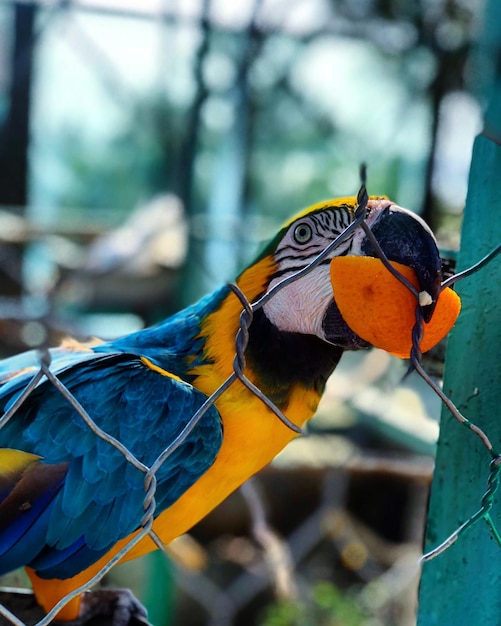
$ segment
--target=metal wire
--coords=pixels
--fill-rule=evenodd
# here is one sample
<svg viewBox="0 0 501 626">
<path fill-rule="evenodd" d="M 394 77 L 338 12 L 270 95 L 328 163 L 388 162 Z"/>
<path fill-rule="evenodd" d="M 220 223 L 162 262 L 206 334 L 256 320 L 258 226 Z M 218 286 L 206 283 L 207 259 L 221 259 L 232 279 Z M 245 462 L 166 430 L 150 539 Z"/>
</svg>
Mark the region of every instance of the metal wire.
<svg viewBox="0 0 501 626">
<path fill-rule="evenodd" d="M 303 430 L 289 420 L 262 391 L 245 376 L 245 353 L 249 338 L 249 330 L 255 311 L 261 308 L 283 288 L 306 275 L 316 267 L 358 228 L 362 228 L 371 242 L 375 253 L 387 268 L 416 297 L 416 321 L 412 332 L 411 365 L 440 398 L 458 422 L 470 429 L 481 441 L 491 455 L 490 472 L 487 489 L 481 501 L 481 508 L 436 548 L 422 557 L 423 562 L 432 559 L 447 549 L 465 532 L 480 520 L 484 520 L 497 542 L 501 545 L 501 538 L 490 516 L 494 495 L 499 486 L 501 466 L 501 460 L 485 432 L 461 414 L 455 405 L 425 371 L 420 362 L 421 356 L 420 343 L 423 333 L 424 322 L 417 289 L 390 263 L 366 222 L 368 197 L 362 172 L 363 183 L 358 194 L 358 203 L 353 222 L 305 268 L 285 278 L 254 302 L 249 302 L 239 287 L 231 283 L 230 287 L 242 305 L 238 331 L 235 337 L 235 354 L 232 373 L 195 413 L 175 439 L 165 448 L 150 467 L 141 462 L 127 447 L 114 437 L 102 430 L 57 376 L 50 370 L 50 353 L 46 348 L 39 352 L 39 367 L 34 373 L 33 377 L 8 411 L 0 419 L 0 429 L 12 418 L 36 387 L 45 379 L 58 390 L 97 437 L 101 438 L 120 452 L 129 463 L 144 474 L 144 486 L 143 515 L 138 529 L 133 538 L 88 581 L 63 598 L 36 626 L 47 626 L 64 606 L 100 580 L 138 543 L 148 535 L 161 550 L 165 547 L 152 528 L 155 512 L 156 475 L 163 464 L 186 439 L 197 425 L 204 414 L 237 379 L 264 403 L 286 427 L 299 434 L 304 434 Z M 443 289 L 481 269 L 501 251 L 501 245 L 472 267 L 444 281 Z M 0 614 L 17 626 L 24 626 L 22 622 L 4 607 L 0 605 Z"/>
<path fill-rule="evenodd" d="M 474 265 L 468 268 L 463 271 L 453 275 L 442 283 L 442 290 L 447 288 L 456 282 L 465 278 L 476 272 L 482 268 L 488 263 L 494 259 L 497 255 L 501 253 L 501 244 L 500 244 Z"/>
</svg>

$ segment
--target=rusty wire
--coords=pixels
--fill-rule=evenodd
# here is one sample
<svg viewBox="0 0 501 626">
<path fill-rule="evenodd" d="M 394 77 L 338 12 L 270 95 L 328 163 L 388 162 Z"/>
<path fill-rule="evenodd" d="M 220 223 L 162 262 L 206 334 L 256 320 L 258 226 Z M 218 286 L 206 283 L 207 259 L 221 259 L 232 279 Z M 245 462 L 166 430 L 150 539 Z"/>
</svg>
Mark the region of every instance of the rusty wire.
<svg viewBox="0 0 501 626">
<path fill-rule="evenodd" d="M 310 272 L 350 235 L 356 228 L 361 227 L 371 242 L 376 254 L 387 268 L 416 298 L 416 321 L 412 333 L 412 348 L 409 356 L 411 365 L 440 398 L 457 420 L 475 433 L 492 456 L 487 490 L 482 499 L 480 509 L 439 546 L 423 556 L 421 560 L 429 560 L 439 555 L 456 541 L 458 537 L 481 519 L 486 522 L 496 540 L 501 546 L 501 538 L 490 517 L 494 494 L 500 484 L 501 458 L 495 451 L 487 435 L 461 413 L 450 399 L 425 371 L 420 363 L 421 357 L 420 343 L 422 336 L 424 322 L 417 289 L 390 263 L 366 222 L 368 196 L 365 185 L 365 173 L 362 169 L 362 184 L 357 197 L 358 204 L 352 223 L 343 231 L 306 267 L 282 280 L 255 302 L 250 303 L 237 285 L 231 284 L 230 288 L 242 304 L 239 326 L 235 339 L 235 355 L 233 363 L 233 372 L 194 414 L 180 433 L 161 453 L 150 467 L 143 464 L 120 441 L 101 429 L 56 375 L 50 370 L 50 353 L 47 349 L 39 350 L 39 367 L 28 384 L 9 410 L 0 419 L 0 429 L 13 417 L 35 388 L 44 378 L 57 389 L 96 435 L 117 449 L 127 461 L 144 474 L 144 485 L 143 516 L 138 529 L 132 539 L 87 582 L 67 595 L 41 620 L 34 626 L 47 626 L 67 603 L 98 582 L 140 541 L 148 535 L 160 549 L 166 549 L 152 528 L 155 511 L 156 474 L 164 462 L 185 440 L 208 409 L 237 379 L 264 403 L 284 425 L 298 434 L 304 434 L 303 430 L 291 422 L 266 395 L 245 376 L 245 353 L 249 336 L 249 330 L 255 311 L 263 307 L 277 292 Z M 442 285 L 444 289 L 483 267 L 501 251 L 501 245 L 472 267 L 446 280 Z M 0 604 L 0 614 L 16 626 L 24 626 L 23 622 Z"/>
</svg>

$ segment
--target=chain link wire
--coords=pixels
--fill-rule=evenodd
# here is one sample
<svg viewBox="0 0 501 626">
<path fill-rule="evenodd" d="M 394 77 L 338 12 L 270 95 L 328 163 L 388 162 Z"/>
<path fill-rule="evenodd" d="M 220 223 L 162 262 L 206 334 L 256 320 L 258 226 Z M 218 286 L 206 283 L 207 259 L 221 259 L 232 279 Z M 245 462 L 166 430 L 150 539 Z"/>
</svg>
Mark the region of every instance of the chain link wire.
<svg viewBox="0 0 501 626">
<path fill-rule="evenodd" d="M 431 560 L 446 550 L 464 533 L 482 519 L 501 548 L 501 537 L 492 520 L 491 513 L 495 493 L 499 487 L 501 466 L 501 458 L 485 432 L 460 413 L 452 401 L 422 367 L 420 346 L 424 322 L 417 289 L 390 263 L 365 220 L 367 211 L 368 196 L 365 184 L 365 172 L 362 168 L 362 185 L 357 197 L 358 204 L 353 222 L 305 268 L 285 278 L 255 302 L 250 302 L 236 284 L 231 284 L 230 288 L 242 304 L 239 327 L 235 337 L 235 356 L 233 362 L 233 372 L 193 415 L 179 435 L 169 444 L 149 467 L 139 461 L 125 445 L 98 426 L 89 414 L 56 375 L 50 370 L 51 360 L 49 349 L 39 349 L 39 368 L 12 406 L 0 419 L 0 429 L 15 416 L 35 387 L 45 379 L 65 398 L 95 435 L 116 448 L 129 463 L 144 474 L 144 487 L 143 514 L 138 531 L 122 549 L 105 564 L 95 576 L 60 600 L 44 618 L 34 626 L 47 626 L 65 605 L 98 582 L 147 535 L 164 552 L 166 547 L 152 529 L 155 512 L 156 474 L 164 463 L 183 443 L 196 426 L 204 414 L 233 383 L 238 380 L 264 403 L 286 427 L 303 436 L 304 431 L 291 422 L 269 398 L 245 376 L 245 354 L 254 313 L 261 308 L 282 289 L 310 272 L 348 237 L 356 229 L 361 227 L 371 242 L 376 254 L 387 268 L 416 298 L 416 319 L 412 334 L 412 345 L 409 370 L 415 370 L 439 397 L 457 421 L 472 431 L 482 442 L 491 457 L 487 489 L 481 500 L 481 507 L 439 546 L 422 556 L 421 561 Z M 255 534 L 261 537 L 264 547 L 271 545 L 280 553 L 278 545 L 269 532 L 263 514 L 258 508 L 253 493 L 246 493 L 258 522 Z M 475 265 L 443 282 L 442 290 L 479 270 L 501 252 L 501 244 Z M 0 615 L 16 626 L 26 625 L 0 603 Z"/>
</svg>

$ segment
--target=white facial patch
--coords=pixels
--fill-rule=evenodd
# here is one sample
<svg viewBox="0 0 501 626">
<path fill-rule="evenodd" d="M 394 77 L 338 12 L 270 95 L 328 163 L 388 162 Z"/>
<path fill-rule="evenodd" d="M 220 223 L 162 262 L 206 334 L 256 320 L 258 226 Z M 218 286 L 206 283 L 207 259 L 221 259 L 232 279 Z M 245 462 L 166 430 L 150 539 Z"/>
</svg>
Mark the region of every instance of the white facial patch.
<svg viewBox="0 0 501 626">
<path fill-rule="evenodd" d="M 302 278 L 288 284 L 274 295 L 263 307 L 264 312 L 269 320 L 280 330 L 288 332 L 296 332 L 324 337 L 322 322 L 325 312 L 333 297 L 329 266 L 324 265 L 318 267 Z M 270 287 L 279 282 L 281 279 L 275 279 L 270 283 Z"/>
</svg>

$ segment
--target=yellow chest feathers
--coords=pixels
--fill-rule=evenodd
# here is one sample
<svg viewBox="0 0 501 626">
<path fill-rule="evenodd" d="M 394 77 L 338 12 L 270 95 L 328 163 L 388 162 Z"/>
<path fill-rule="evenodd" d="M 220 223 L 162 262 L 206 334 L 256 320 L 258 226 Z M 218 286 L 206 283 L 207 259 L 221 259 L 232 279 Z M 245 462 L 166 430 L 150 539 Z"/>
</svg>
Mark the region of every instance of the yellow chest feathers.
<svg viewBox="0 0 501 626">
<path fill-rule="evenodd" d="M 221 397 L 216 403 L 223 420 L 223 442 L 217 458 L 209 470 L 167 510 L 158 517 L 153 527 L 163 542 L 167 543 L 180 534 L 186 532 L 249 478 L 265 466 L 297 435 L 288 428 L 255 396 L 244 387 L 240 381 L 236 381 Z M 292 392 L 292 399 L 286 412 L 288 418 L 299 426 L 312 416 L 318 403 L 318 393 L 297 389 Z"/>
<path fill-rule="evenodd" d="M 285 426 L 273 412 L 237 379 L 215 402 L 223 421 L 223 443 L 215 463 L 188 491 L 158 519 L 155 527 L 164 541 L 186 531 L 250 477 L 271 461 L 296 435 L 292 430 Z M 233 372 L 233 360 L 235 353 L 235 338 L 239 325 L 239 318 L 242 306 L 237 297 L 232 293 L 216 313 L 209 316 L 204 322 L 201 334 L 205 341 L 204 355 L 207 360 L 207 364 L 193 368 L 190 373 L 195 376 L 194 385 L 209 397 Z M 301 426 L 314 414 L 321 396 L 315 389 L 306 389 L 298 384 L 291 387 L 287 405 L 283 411 L 294 424 Z M 251 302 L 261 293 L 264 287 L 266 271 L 272 262 L 266 257 L 240 277 L 239 286 Z M 244 374 L 259 387 L 259 380 L 247 367 Z"/>
<path fill-rule="evenodd" d="M 281 423 L 279 419 L 260 399 L 237 380 L 221 396 L 215 403 L 223 419 L 224 435 L 224 445 L 219 456 L 224 458 L 228 455 L 227 462 L 232 463 L 233 454 L 252 473 L 270 461 L 296 434 Z M 216 313 L 208 316 L 203 325 L 201 335 L 205 341 L 204 355 L 209 363 L 195 368 L 190 373 L 196 376 L 194 385 L 204 393 L 210 395 L 233 374 L 233 364 L 236 351 L 235 339 L 239 326 L 239 321 L 242 305 L 235 294 L 230 294 Z M 296 384 L 291 386 L 286 407 L 281 407 L 293 423 L 300 426 L 314 414 L 320 398 L 318 391 Z M 269 274 L 276 268 L 270 256 L 266 257 L 246 271 L 239 279 L 238 285 L 251 303 L 264 291 Z M 247 366 L 243 372 L 259 389 L 260 383 L 257 375 Z"/>
</svg>

